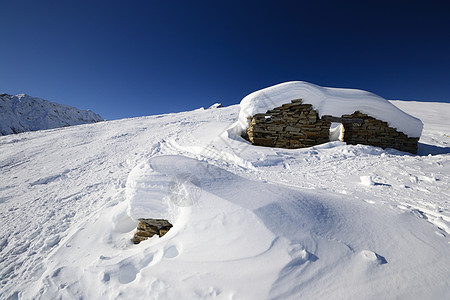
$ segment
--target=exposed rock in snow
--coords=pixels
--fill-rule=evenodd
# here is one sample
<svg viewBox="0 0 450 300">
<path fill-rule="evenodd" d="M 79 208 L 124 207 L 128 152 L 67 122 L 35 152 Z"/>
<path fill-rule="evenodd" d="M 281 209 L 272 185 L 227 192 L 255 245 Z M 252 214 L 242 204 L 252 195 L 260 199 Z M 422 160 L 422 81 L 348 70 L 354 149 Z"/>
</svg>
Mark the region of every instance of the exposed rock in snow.
<svg viewBox="0 0 450 300">
<path fill-rule="evenodd" d="M 239 115 L 238 130 L 243 132 L 249 127 L 249 122 L 247 118 L 259 113 L 264 113 L 268 111 L 297 99 L 302 99 L 304 104 L 311 104 L 314 109 L 318 111 L 320 117 L 327 115 L 335 117 L 340 117 L 343 115 L 350 115 L 357 111 L 363 113 L 380 120 L 387 122 L 389 126 L 394 128 L 410 137 L 420 137 L 422 132 L 423 124 L 420 120 L 404 112 L 382 97 L 366 91 L 354 89 L 334 88 L 323 87 L 302 81 L 293 81 L 276 85 L 260 90 L 254 92 L 245 97 L 240 104 L 241 109 Z"/>
<path fill-rule="evenodd" d="M 29 131 L 33 131 L 91 123 L 103 121 L 101 116 L 89 110 L 80 110 L 70 106 L 58 104 L 24 94 L 15 95 L 4 94 L 0 94 L 0 135 L 4 135 Z"/>
<path fill-rule="evenodd" d="M 162 219 L 153 219 L 149 218 L 147 219 L 141 219 L 137 226 L 137 229 L 132 240 L 133 244 L 138 244 L 142 241 L 146 240 L 151 237 L 158 234 L 159 238 L 163 236 L 174 226 L 166 220 Z"/>
</svg>

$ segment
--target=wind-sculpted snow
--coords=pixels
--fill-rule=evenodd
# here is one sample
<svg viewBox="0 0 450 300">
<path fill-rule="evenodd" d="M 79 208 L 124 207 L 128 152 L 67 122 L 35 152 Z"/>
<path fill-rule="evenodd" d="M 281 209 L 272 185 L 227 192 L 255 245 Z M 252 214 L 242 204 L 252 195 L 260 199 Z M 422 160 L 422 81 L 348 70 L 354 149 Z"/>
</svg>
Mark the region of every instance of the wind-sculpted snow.
<svg viewBox="0 0 450 300">
<path fill-rule="evenodd" d="M 79 110 L 73 107 L 54 103 L 38 98 L 29 96 L 24 94 L 20 94 L 15 96 L 6 94 L 0 94 L 0 135 L 47 129 L 98 122 L 103 120 L 101 116 L 90 111 L 84 110 Z"/>
<path fill-rule="evenodd" d="M 175 228 L 188 227 L 192 230 L 192 241 L 179 242 L 176 236 L 172 238 L 184 251 L 178 261 L 182 263 L 193 247 L 203 262 L 212 260 L 219 264 L 222 276 L 229 274 L 239 277 L 224 261 L 231 259 L 243 259 L 241 249 L 248 249 L 244 254 L 249 260 L 252 256 L 250 249 L 265 249 L 269 240 L 287 250 L 279 254 L 291 258 L 278 261 L 278 277 L 269 291 L 270 298 L 284 299 L 296 295 L 300 297 L 313 298 L 322 292 L 307 287 L 312 282 L 325 284 L 330 275 L 338 276 L 341 268 L 354 274 L 367 272 L 367 268 L 372 271 L 361 278 L 353 278 L 353 290 L 341 291 L 343 298 L 371 297 L 373 290 L 365 291 L 368 285 L 378 285 L 380 280 L 388 290 L 396 289 L 403 280 L 419 284 L 420 280 L 414 275 L 415 265 L 403 270 L 402 279 L 391 277 L 388 284 L 384 282 L 394 270 L 408 266 L 410 261 L 420 261 L 422 270 L 447 273 L 444 266 L 430 268 L 434 258 L 441 254 L 430 245 L 440 245 L 445 248 L 449 245 L 433 232 L 432 226 L 423 227 L 413 215 L 393 211 L 389 208 L 376 208 L 369 203 L 356 201 L 350 197 L 322 192 L 301 191 L 277 185 L 246 179 L 204 162 L 181 156 L 161 156 L 151 158 L 145 166 L 169 180 L 188 171 L 196 181 L 196 186 L 202 190 L 190 211 L 189 216 L 184 218 L 180 227 L 177 222 L 178 216 L 168 213 L 163 216 L 173 219 Z M 197 230 L 198 223 L 205 219 L 211 220 L 211 211 L 203 211 L 202 207 L 214 206 L 217 212 L 224 213 L 231 203 L 235 211 L 227 217 L 240 227 L 236 228 L 230 224 L 210 222 L 212 228 Z M 166 195 L 158 199 L 170 200 L 169 184 L 154 186 L 153 182 L 161 182 L 158 177 L 150 176 L 146 178 L 150 186 L 144 196 L 151 190 L 158 195 Z M 141 217 L 152 217 L 154 205 L 149 197 L 147 202 L 129 203 L 132 212 L 141 211 L 147 213 Z M 217 244 L 226 244 L 227 248 L 217 249 L 210 245 L 213 233 L 224 232 Z M 340 291 L 345 282 L 335 279 L 327 284 Z M 258 219 L 259 229 L 255 231 L 254 225 L 247 225 L 248 219 Z M 313 276 L 326 270 L 328 275 L 319 280 Z M 187 189 L 182 197 L 192 197 Z M 259 293 L 254 289 L 248 296 L 255 296 Z M 263 256 L 268 254 L 264 251 L 253 255 Z M 250 291 L 244 290 L 238 293 L 243 296 Z M 255 266 L 261 273 L 265 268 Z M 139 170 L 143 170 L 143 165 L 138 165 Z M 415 244 L 414 248 L 408 247 L 411 243 Z M 214 259 L 209 258 L 214 251 Z M 323 293 L 324 299 L 330 295 Z M 226 253 L 217 254 L 226 249 Z"/>
<path fill-rule="evenodd" d="M 335 117 L 339 117 L 359 111 L 375 118 L 387 122 L 389 126 L 397 129 L 410 137 L 420 137 L 423 126 L 422 122 L 418 119 L 404 112 L 382 97 L 366 91 L 354 89 L 332 88 L 323 87 L 302 81 L 293 81 L 276 85 L 251 93 L 243 99 L 240 104 L 241 110 L 240 110 L 238 126 L 239 130 L 243 131 L 248 128 L 249 122 L 247 118 L 259 113 L 266 113 L 267 111 L 296 99 L 302 99 L 304 103 L 311 104 L 314 109 L 318 111 L 320 118 L 324 115 L 330 115 Z"/>
<path fill-rule="evenodd" d="M 333 142 L 310 148 L 292 150 L 252 146 L 231 131 L 239 112 L 239 106 L 122 120 L 0 137 L 0 299 L 281 299 L 445 299 L 450 293 L 450 193 L 450 142 L 449 138 L 450 116 L 443 117 L 450 104 L 396 102 L 397 106 L 424 120 L 425 126 L 419 146 L 419 155 L 412 155 L 395 150 Z M 140 217 L 169 219 L 174 226 L 162 237 L 155 236 L 134 246 L 131 241 Z"/>
</svg>

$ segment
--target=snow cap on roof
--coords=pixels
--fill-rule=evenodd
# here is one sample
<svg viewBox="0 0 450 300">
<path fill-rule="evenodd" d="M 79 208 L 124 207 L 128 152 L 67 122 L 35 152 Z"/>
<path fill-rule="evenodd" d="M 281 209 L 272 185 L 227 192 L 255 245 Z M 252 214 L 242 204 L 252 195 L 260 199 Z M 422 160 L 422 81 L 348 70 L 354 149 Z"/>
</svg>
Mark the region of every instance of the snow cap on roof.
<svg viewBox="0 0 450 300">
<path fill-rule="evenodd" d="M 296 99 L 303 99 L 303 103 L 311 104 L 318 113 L 320 117 L 327 115 L 338 117 L 358 111 L 380 120 L 387 122 L 389 126 L 395 128 L 399 131 L 404 133 L 409 137 L 420 137 L 423 127 L 423 123 L 418 119 L 404 112 L 384 98 L 369 92 L 357 89 L 335 88 L 323 87 L 303 81 L 292 81 L 279 84 L 256 91 L 243 98 L 240 104 L 240 111 L 238 125 L 243 132 L 249 127 L 249 122 L 247 118 L 259 113 L 265 113 L 269 110 L 290 102 Z"/>
</svg>

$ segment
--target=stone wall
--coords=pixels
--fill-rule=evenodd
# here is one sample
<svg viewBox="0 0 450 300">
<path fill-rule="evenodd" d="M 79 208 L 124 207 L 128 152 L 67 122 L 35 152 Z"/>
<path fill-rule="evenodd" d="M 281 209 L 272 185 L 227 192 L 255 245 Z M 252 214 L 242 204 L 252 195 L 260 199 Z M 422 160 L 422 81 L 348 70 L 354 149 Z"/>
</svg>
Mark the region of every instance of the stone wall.
<svg viewBox="0 0 450 300">
<path fill-rule="evenodd" d="M 343 124 L 344 128 L 343 141 L 349 144 L 362 144 L 375 146 L 383 148 L 391 148 L 412 153 L 417 153 L 417 146 L 419 138 L 410 138 L 406 135 L 387 125 L 387 123 L 364 114 L 358 112 L 340 117 L 324 116 L 320 119 L 318 114 L 310 104 L 303 104 L 301 99 L 297 99 L 281 106 L 268 111 L 264 114 L 257 114 L 249 118 L 250 124 L 248 129 L 246 138 L 254 145 L 292 149 L 299 148 L 310 147 L 329 142 L 329 133 L 331 122 L 339 122 Z"/>
<path fill-rule="evenodd" d="M 316 111 L 312 109 L 312 105 L 308 104 L 303 104 L 301 99 L 298 99 L 269 111 L 264 114 L 257 114 L 250 118 L 250 125 L 247 131 L 248 139 L 251 143 L 255 145 L 284 148 L 298 148 L 309 147 L 320 144 L 325 143 L 329 141 L 329 134 L 330 122 L 326 121 L 320 120 Z"/>
<path fill-rule="evenodd" d="M 343 140 L 348 144 L 362 144 L 375 146 L 383 148 L 393 148 L 398 150 L 416 154 L 418 145 L 419 138 L 411 138 L 403 133 L 396 130 L 395 128 L 389 127 L 387 123 L 364 114 L 357 111 L 350 115 L 343 115 L 342 118 L 345 119 L 355 118 L 364 120 L 361 124 L 355 123 L 343 123 L 344 129 L 344 136 Z"/>
</svg>

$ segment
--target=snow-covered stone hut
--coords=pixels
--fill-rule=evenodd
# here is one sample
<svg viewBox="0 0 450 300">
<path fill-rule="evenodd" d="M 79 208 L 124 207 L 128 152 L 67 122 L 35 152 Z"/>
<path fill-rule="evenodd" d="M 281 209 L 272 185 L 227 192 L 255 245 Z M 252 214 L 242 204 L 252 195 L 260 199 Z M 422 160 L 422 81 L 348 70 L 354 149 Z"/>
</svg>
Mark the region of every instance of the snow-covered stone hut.
<svg viewBox="0 0 450 300">
<path fill-rule="evenodd" d="M 404 112 L 385 99 L 370 92 L 353 89 L 328 88 L 301 81 L 294 81 L 280 84 L 257 91 L 247 96 L 241 101 L 238 127 L 242 135 L 255 145 L 284 148 L 298 148 L 309 147 L 335 140 L 340 140 L 350 144 L 362 144 L 395 149 L 412 153 L 417 153 L 417 147 L 424 124 L 418 119 Z M 337 126 L 331 131 L 332 124 Z"/>
</svg>

